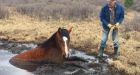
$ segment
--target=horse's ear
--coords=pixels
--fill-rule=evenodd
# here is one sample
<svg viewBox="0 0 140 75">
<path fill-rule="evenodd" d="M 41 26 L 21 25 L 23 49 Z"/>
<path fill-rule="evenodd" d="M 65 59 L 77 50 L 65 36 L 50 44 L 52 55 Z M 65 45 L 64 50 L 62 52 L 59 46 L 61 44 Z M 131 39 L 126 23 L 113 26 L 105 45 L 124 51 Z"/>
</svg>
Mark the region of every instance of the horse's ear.
<svg viewBox="0 0 140 75">
<path fill-rule="evenodd" d="M 59 26 L 58 31 L 61 32 L 61 28 Z"/>
<path fill-rule="evenodd" d="M 71 32 L 73 27 L 71 26 L 68 30 L 69 34 Z"/>
</svg>

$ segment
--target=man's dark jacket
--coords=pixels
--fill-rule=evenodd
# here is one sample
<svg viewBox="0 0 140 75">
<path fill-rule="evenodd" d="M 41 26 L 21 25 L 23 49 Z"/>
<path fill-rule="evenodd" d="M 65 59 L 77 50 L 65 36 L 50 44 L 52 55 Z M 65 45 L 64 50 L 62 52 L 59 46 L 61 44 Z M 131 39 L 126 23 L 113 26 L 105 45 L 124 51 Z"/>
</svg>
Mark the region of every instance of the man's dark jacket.
<svg viewBox="0 0 140 75">
<path fill-rule="evenodd" d="M 103 28 L 105 29 L 109 29 L 107 25 L 110 23 L 110 12 L 108 4 L 107 4 L 104 6 L 103 7 L 101 10 L 100 15 L 100 19 L 102 23 Z M 117 23 L 122 23 L 122 22 L 124 18 L 124 8 L 118 3 L 116 3 L 115 8 L 114 10 L 115 14 L 114 22 Z"/>
</svg>

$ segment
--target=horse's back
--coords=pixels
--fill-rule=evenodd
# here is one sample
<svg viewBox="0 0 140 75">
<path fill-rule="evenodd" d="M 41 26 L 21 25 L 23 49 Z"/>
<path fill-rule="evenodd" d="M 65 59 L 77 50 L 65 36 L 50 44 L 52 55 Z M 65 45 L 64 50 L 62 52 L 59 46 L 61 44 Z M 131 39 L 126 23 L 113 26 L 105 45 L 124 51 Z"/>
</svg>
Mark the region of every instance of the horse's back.
<svg viewBox="0 0 140 75">
<path fill-rule="evenodd" d="M 17 55 L 11 58 L 13 59 L 10 59 L 10 63 L 14 65 L 21 64 L 28 65 L 26 64 L 34 63 L 38 63 L 36 64 L 41 63 L 46 63 L 49 62 L 47 63 L 51 62 L 54 63 L 52 62 L 57 63 L 62 63 L 63 62 L 63 58 L 60 53 L 61 52 L 57 52 L 59 51 L 52 48 L 48 48 L 48 49 L 40 47 L 38 47 L 33 49 L 32 49 Z"/>
<path fill-rule="evenodd" d="M 41 48 L 36 48 L 29 50 L 17 55 L 12 58 L 17 59 L 25 61 L 30 61 L 40 59 L 44 57 L 45 57 L 45 49 Z"/>
</svg>

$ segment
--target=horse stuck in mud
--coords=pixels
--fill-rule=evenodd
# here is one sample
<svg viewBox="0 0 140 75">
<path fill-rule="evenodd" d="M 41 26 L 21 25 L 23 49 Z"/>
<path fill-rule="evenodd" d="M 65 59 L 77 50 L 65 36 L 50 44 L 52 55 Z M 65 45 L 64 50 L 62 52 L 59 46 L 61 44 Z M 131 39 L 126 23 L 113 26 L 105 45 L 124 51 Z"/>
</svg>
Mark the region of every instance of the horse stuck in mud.
<svg viewBox="0 0 140 75">
<path fill-rule="evenodd" d="M 11 58 L 9 62 L 13 65 L 20 68 L 25 69 L 30 71 L 34 69 L 32 68 L 35 68 L 40 65 L 48 63 L 53 63 L 62 64 L 66 58 L 67 59 L 69 56 L 69 48 L 70 36 L 69 36 L 72 29 L 72 27 L 68 29 L 60 28 L 46 41 L 35 48 L 32 49 L 24 52 L 15 56 Z"/>
<path fill-rule="evenodd" d="M 103 75 L 107 74 L 109 75 L 110 72 L 109 71 L 108 63 L 100 62 L 99 63 L 99 59 L 94 56 L 90 55 L 89 56 L 86 52 L 74 49 L 69 47 L 70 39 L 70 34 L 72 30 L 72 27 L 68 29 L 60 28 L 49 38 L 49 39 L 42 43 L 37 46 L 37 44 L 29 43 L 19 43 L 3 41 L 0 41 L 0 57 L 2 58 L 3 62 L 0 62 L 0 70 L 1 74 L 6 75 L 10 75 L 8 74 L 15 75 L 20 75 L 18 74 L 25 75 L 48 75 L 94 75 L 99 75 L 103 74 Z M 21 54 L 18 54 L 19 53 Z"/>
</svg>

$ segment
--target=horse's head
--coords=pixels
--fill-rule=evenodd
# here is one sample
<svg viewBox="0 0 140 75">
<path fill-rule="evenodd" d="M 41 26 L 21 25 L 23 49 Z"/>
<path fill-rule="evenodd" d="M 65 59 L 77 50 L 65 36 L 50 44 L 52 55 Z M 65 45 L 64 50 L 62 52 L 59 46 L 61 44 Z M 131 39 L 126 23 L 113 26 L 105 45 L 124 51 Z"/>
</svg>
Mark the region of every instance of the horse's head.
<svg viewBox="0 0 140 75">
<path fill-rule="evenodd" d="M 61 49 L 62 53 L 62 54 L 66 59 L 69 55 L 69 48 L 70 36 L 69 35 L 72 29 L 72 27 L 69 29 L 61 28 L 60 27 L 56 33 L 56 38 L 57 36 L 56 40 L 60 49 Z"/>
</svg>

